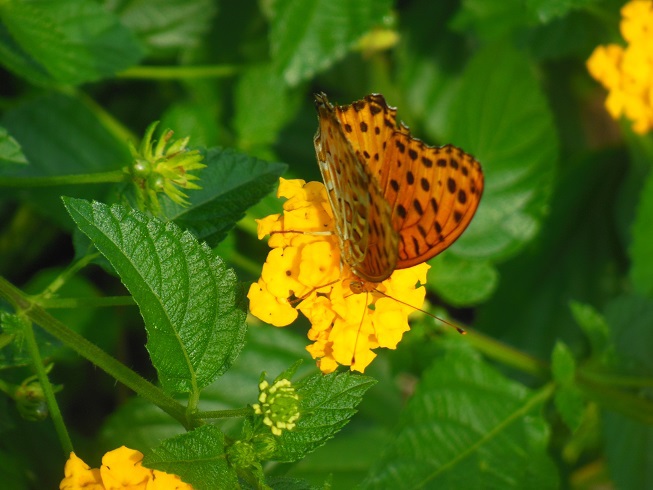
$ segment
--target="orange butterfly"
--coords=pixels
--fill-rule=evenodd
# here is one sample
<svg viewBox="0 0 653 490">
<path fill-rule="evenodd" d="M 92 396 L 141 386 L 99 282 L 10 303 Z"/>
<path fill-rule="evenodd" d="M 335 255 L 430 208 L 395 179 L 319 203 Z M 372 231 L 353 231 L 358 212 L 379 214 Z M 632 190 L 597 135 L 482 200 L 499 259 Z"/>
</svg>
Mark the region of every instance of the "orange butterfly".
<svg viewBox="0 0 653 490">
<path fill-rule="evenodd" d="M 396 109 L 388 106 L 382 94 L 372 94 L 349 105 L 333 107 L 323 92 L 315 96 L 319 125 L 314 141 L 317 158 L 335 220 L 342 260 L 360 280 L 351 282 L 351 290 L 356 293 L 372 290 L 397 269 L 412 267 L 433 257 L 447 248 L 462 234 L 473 218 L 483 192 L 484 178 L 480 164 L 470 155 L 451 145 L 432 147 L 413 137 L 406 126 L 396 121 Z"/>
</svg>

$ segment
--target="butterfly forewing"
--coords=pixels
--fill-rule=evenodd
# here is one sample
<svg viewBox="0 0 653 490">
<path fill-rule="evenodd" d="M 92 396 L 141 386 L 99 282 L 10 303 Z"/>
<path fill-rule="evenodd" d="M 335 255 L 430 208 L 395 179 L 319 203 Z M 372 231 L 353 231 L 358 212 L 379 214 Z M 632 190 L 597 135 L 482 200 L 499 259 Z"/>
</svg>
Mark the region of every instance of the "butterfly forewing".
<svg viewBox="0 0 653 490">
<path fill-rule="evenodd" d="M 315 142 L 318 159 L 335 217 L 343 259 L 359 277 L 372 282 L 379 282 L 389 276 L 395 268 L 407 268 L 428 260 L 450 246 L 465 230 L 477 209 L 484 186 L 483 174 L 480 165 L 472 156 L 453 146 L 432 147 L 412 137 L 407 127 L 396 120 L 396 109 L 388 106 L 382 95 L 373 94 L 349 105 L 334 107 L 329 104 L 324 93 L 316 96 L 320 126 Z"/>
<path fill-rule="evenodd" d="M 356 151 L 345 135 L 343 126 L 335 115 L 335 110 L 324 94 L 317 94 L 316 105 L 318 112 L 319 128 L 314 140 L 317 158 L 334 215 L 342 259 L 359 277 L 371 282 L 381 282 L 391 275 L 396 266 L 399 235 L 392 225 L 390 204 L 385 200 L 378 186 L 362 159 L 360 151 Z"/>
</svg>

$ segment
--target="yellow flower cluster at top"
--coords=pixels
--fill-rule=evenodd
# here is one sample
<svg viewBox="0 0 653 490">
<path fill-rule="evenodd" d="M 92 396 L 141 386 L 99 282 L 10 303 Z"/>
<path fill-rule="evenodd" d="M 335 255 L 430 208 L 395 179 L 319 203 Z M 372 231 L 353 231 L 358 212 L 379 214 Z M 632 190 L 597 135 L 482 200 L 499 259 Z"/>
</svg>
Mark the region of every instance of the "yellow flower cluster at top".
<svg viewBox="0 0 653 490">
<path fill-rule="evenodd" d="M 64 471 L 65 477 L 60 483 L 59 490 L 117 490 L 121 489 L 142 490 L 192 490 L 192 486 L 185 483 L 177 476 L 156 470 L 152 470 L 142 466 L 143 453 L 123 446 L 105 454 L 102 459 L 102 466 L 98 469 L 92 469 L 73 452 L 66 463 Z"/>
<path fill-rule="evenodd" d="M 248 295 L 251 313 L 263 321 L 279 327 L 289 325 L 297 318 L 299 309 L 312 324 L 307 336 L 314 343 L 306 348 L 324 373 L 332 372 L 340 365 L 351 366 L 352 370 L 362 372 L 377 355 L 371 350 L 380 347 L 395 349 L 404 332 L 409 330 L 407 315 L 422 306 L 426 288 L 418 285 L 426 283 L 427 264 L 396 271 L 388 279 L 377 285 L 373 292 L 354 294 L 349 287 L 350 282 L 359 280 L 345 264 L 341 264 L 338 238 L 335 234 L 333 216 L 324 185 L 319 182 L 306 183 L 302 180 L 286 180 L 281 178 L 277 196 L 289 199 L 283 204 L 283 213 L 272 215 L 257 221 L 259 239 L 271 234 L 268 244 L 272 248 L 263 267 L 261 278 L 251 286 Z"/>
<path fill-rule="evenodd" d="M 608 111 L 615 120 L 623 114 L 633 122 L 633 130 L 641 135 L 653 128 L 653 0 L 634 0 L 624 5 L 621 10 L 622 17 L 620 28 L 622 36 L 628 43 L 627 48 L 614 44 L 597 47 L 587 61 L 587 67 L 591 75 L 610 91 L 605 103 Z"/>
</svg>

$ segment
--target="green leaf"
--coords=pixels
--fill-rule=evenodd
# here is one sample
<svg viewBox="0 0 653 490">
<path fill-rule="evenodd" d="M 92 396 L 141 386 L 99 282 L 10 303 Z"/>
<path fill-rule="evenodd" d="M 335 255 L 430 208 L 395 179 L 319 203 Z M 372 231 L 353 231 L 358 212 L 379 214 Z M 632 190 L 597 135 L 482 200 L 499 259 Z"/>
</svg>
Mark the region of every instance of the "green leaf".
<svg viewBox="0 0 653 490">
<path fill-rule="evenodd" d="M 538 230 L 550 197 L 558 151 L 558 143 L 551 114 L 528 59 L 513 48 L 506 46 L 491 46 L 478 52 L 465 70 L 461 86 L 451 110 L 450 141 L 476 156 L 483 166 L 485 177 L 485 189 L 478 211 L 469 228 L 451 250 L 460 255 L 498 259 L 513 255 L 534 237 Z"/>
<path fill-rule="evenodd" d="M 653 480 L 653 454 L 650 449 L 653 444 L 653 428 L 622 415 L 606 411 L 603 416 L 604 425 L 603 434 L 605 451 L 609 472 L 616 488 L 631 489 L 643 489 L 648 488 Z"/>
<path fill-rule="evenodd" d="M 250 151 L 259 147 L 264 147 L 275 142 L 281 129 L 296 113 L 302 100 L 301 92 L 289 89 L 279 73 L 270 65 L 256 65 L 246 69 L 240 78 L 237 85 L 236 90 L 234 127 L 238 136 L 238 147 Z"/>
<path fill-rule="evenodd" d="M 373 379 L 365 376 L 348 373 L 336 373 L 326 375 L 316 374 L 296 384 L 296 391 L 300 398 L 300 406 L 301 416 L 293 430 L 289 431 L 284 431 L 280 437 L 276 452 L 272 459 L 283 462 L 291 462 L 299 460 L 334 436 L 351 418 L 356 412 L 355 407 L 360 403 L 365 392 L 376 383 Z"/>
<path fill-rule="evenodd" d="M 396 439 L 372 469 L 363 484 L 362 488 L 557 488 L 557 472 L 547 453 L 549 429 L 541 413 L 543 404 L 550 394 L 550 388 L 534 393 L 518 383 L 508 380 L 488 365 L 461 339 L 447 344 L 444 356 L 435 361 L 424 375 L 403 414 Z"/>
<path fill-rule="evenodd" d="M 224 450 L 224 436 L 220 429 L 213 425 L 206 425 L 189 432 L 164 441 L 143 459 L 143 466 L 175 474 L 181 477 L 184 482 L 192 485 L 194 489 L 238 488 L 238 480 L 235 470 L 228 464 Z"/>
<path fill-rule="evenodd" d="M 30 165 L 0 166 L 0 174 L 18 177 L 42 177 L 92 173 L 115 170 L 129 162 L 130 156 L 127 146 L 115 138 L 80 99 L 52 93 L 31 98 L 19 103 L 3 114 L 2 123 L 22 147 Z M 53 218 L 67 228 L 72 228 L 72 223 L 61 202 L 60 195 L 69 195 L 91 199 L 105 200 L 111 191 L 109 185 L 59 185 L 45 188 L 21 189 L 17 197 L 35 207 L 40 213 Z"/>
<path fill-rule="evenodd" d="M 653 344 L 653 302 L 651 298 L 634 295 L 623 295 L 609 302 L 605 310 L 605 320 L 611 327 L 613 340 L 617 353 L 621 358 L 625 366 L 630 370 L 635 370 L 653 376 L 653 359 L 650 348 Z"/>
<path fill-rule="evenodd" d="M 0 126 L 0 165 L 13 164 L 11 165 L 20 164 L 26 164 L 28 163 L 27 159 L 23 153 L 20 145 L 8 132 L 5 128 Z"/>
<path fill-rule="evenodd" d="M 558 411 L 567 425 L 572 431 L 576 431 L 580 426 L 583 420 L 585 405 L 584 398 L 580 390 L 576 387 L 575 383 L 576 365 L 574 357 L 568 347 L 564 343 L 559 341 L 555 345 L 552 356 L 552 371 L 554 379 L 559 385 L 554 398 L 554 402 Z"/>
<path fill-rule="evenodd" d="M 42 83 L 49 77 L 49 81 L 75 85 L 107 77 L 138 63 L 143 53 L 135 37 L 110 13 L 97 3 L 89 0 L 62 0 L 55 2 L 39 0 L 30 2 L 0 2 L 0 17 L 11 40 L 6 39 L 0 48 L 0 54 L 4 53 L 11 55 L 5 61 L 7 68 L 35 83 Z"/>
<path fill-rule="evenodd" d="M 551 202 L 551 212 L 544 224 L 547 233 L 542 233 L 535 244 L 520 255 L 500 267 L 501 282 L 491 301 L 482 306 L 478 321 L 478 328 L 534 355 L 548 359 L 557 339 L 562 339 L 569 345 L 575 346 L 584 341 L 582 332 L 577 326 L 565 305 L 575 298 L 583 298 L 583 302 L 599 305 L 623 286 L 623 279 L 615 265 L 615 258 L 624 254 L 614 239 L 614 228 L 606 223 L 606 216 L 612 215 L 623 170 L 613 163 L 621 158 L 623 153 L 610 151 L 568 162 L 564 167 Z"/>
<path fill-rule="evenodd" d="M 428 275 L 428 286 L 435 291 L 448 303 L 455 306 L 471 305 L 478 304 L 489 298 L 494 290 L 498 283 L 498 274 L 495 268 L 487 261 L 476 261 L 463 259 L 453 254 L 446 252 L 429 263 L 432 265 Z"/>
<path fill-rule="evenodd" d="M 183 228 L 190 230 L 198 239 L 205 240 L 212 246 L 217 245 L 231 228 L 245 215 L 245 211 L 272 190 L 279 177 L 287 168 L 285 164 L 268 162 L 242 154 L 230 149 L 213 148 L 208 150 L 204 162 L 207 166 L 199 173 L 200 179 L 197 183 L 203 188 L 189 192 L 190 207 L 182 207 L 169 200 L 162 200 L 162 208 L 166 216 Z"/>
<path fill-rule="evenodd" d="M 64 204 L 82 232 L 91 238 L 98 250 L 106 256 L 139 306 L 148 332 L 147 347 L 163 388 L 172 392 L 197 392 L 227 370 L 241 350 L 244 342 L 246 312 L 242 294 L 232 270 L 227 269 L 221 259 L 214 256 L 207 244 L 200 244 L 189 232 L 183 232 L 173 223 L 165 223 L 136 211 L 117 205 L 110 207 L 100 203 L 64 197 Z"/>
<path fill-rule="evenodd" d="M 545 23 L 557 17 L 562 17 L 566 15 L 572 10 L 586 8 L 595 4 L 599 0 L 525 0 L 526 7 L 542 22 Z"/>
<path fill-rule="evenodd" d="M 209 28 L 216 12 L 216 4 L 210 0 L 169 0 L 162 2 L 155 0 L 110 0 L 107 7 L 118 15 L 122 24 L 136 34 L 141 41 L 148 49 L 150 56 L 157 56 L 170 55 L 178 51 L 197 47 Z"/>
<path fill-rule="evenodd" d="M 387 0 L 360 0 L 353 2 L 346 0 L 307 0 L 299 2 L 291 0 L 277 0 L 272 5 L 272 16 L 270 32 L 270 42 L 273 62 L 288 84 L 293 86 L 328 68 L 346 55 L 359 38 L 376 25 L 381 25 L 384 17 L 390 14 L 391 2 Z"/>
<path fill-rule="evenodd" d="M 206 104 L 193 101 L 181 101 L 170 106 L 162 116 L 159 128 L 169 128 L 173 130 L 175 135 L 179 137 L 189 137 L 193 147 L 207 148 L 216 145 L 219 140 L 219 136 L 220 130 L 217 123 L 215 115 L 215 110 L 210 104 Z"/>
<path fill-rule="evenodd" d="M 635 221 L 632 228 L 632 241 L 629 252 L 632 260 L 630 275 L 635 291 L 641 294 L 653 296 L 653 254 L 650 253 L 653 248 L 653 235 L 651 231 L 653 228 L 653 172 L 650 172 L 647 178 L 644 186 L 640 194 L 640 201 L 637 207 Z"/>
<path fill-rule="evenodd" d="M 581 328 L 589 340 L 591 347 L 593 356 L 604 360 L 606 363 L 613 359 L 614 353 L 614 345 L 611 336 L 610 328 L 602 315 L 591 306 L 577 302 L 571 300 L 570 308 L 575 321 Z"/>
<path fill-rule="evenodd" d="M 328 479 L 332 479 L 332 488 L 337 489 L 355 488 L 366 475 L 367 471 L 380 457 L 383 449 L 392 441 L 393 433 L 389 430 L 385 430 L 369 424 L 369 420 L 365 420 L 365 427 L 355 427 L 349 426 L 339 433 L 337 437 L 293 465 L 289 471 L 290 475 L 306 479 L 317 486 Z M 378 391 L 376 387 L 373 391 Z"/>
<path fill-rule="evenodd" d="M 534 24 L 536 20 L 532 12 L 527 9 L 523 0 L 463 0 L 460 11 L 452 23 L 452 27 L 459 32 L 473 32 L 482 39 L 488 40 L 506 37 L 520 29 L 525 25 Z"/>
</svg>

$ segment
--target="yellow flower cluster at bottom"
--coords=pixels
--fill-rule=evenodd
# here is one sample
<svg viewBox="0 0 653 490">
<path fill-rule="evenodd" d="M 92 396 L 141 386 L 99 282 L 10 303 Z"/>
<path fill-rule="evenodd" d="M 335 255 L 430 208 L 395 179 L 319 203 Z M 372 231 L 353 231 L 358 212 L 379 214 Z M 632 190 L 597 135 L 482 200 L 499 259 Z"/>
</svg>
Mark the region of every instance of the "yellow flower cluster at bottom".
<svg viewBox="0 0 653 490">
<path fill-rule="evenodd" d="M 73 452 L 66 463 L 64 471 L 65 476 L 59 485 L 60 490 L 117 490 L 121 489 L 164 490 L 192 490 L 192 486 L 185 483 L 176 475 L 146 468 L 142 466 L 143 453 L 124 446 L 106 453 L 102 459 L 102 466 L 98 469 L 92 469 Z"/>
<path fill-rule="evenodd" d="M 352 370 L 363 372 L 376 355 L 372 350 L 381 347 L 395 349 L 403 334 L 410 329 L 407 318 L 410 313 L 420 308 L 424 301 L 427 264 L 396 271 L 371 292 L 354 294 L 349 287 L 350 282 L 359 280 L 345 265 L 341 265 L 338 239 L 334 232 L 333 216 L 324 185 L 319 182 L 280 179 L 278 196 L 289 199 L 283 205 L 283 213 L 272 215 L 257 221 L 259 239 L 271 234 L 268 244 L 272 248 L 263 267 L 261 278 L 251 286 L 248 295 L 251 313 L 263 321 L 279 327 L 289 325 L 298 317 L 297 309 L 308 318 L 312 326 L 307 337 L 315 343 L 306 348 L 324 373 L 332 372 L 340 365 L 351 366 Z"/>
<path fill-rule="evenodd" d="M 623 37 L 629 43 L 626 48 L 613 44 L 605 46 L 598 46 L 587 61 L 587 69 L 593 77 L 602 83 L 609 93 L 605 103 L 607 109 L 613 118 L 617 119 L 623 114 L 633 122 L 633 130 L 641 135 L 653 128 L 653 0 L 636 0 L 626 3 L 621 10 L 622 18 L 620 29 Z"/>
</svg>

